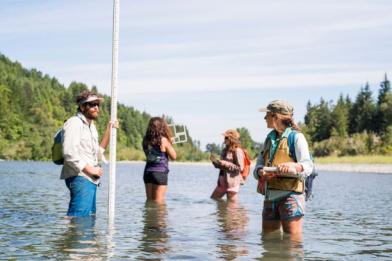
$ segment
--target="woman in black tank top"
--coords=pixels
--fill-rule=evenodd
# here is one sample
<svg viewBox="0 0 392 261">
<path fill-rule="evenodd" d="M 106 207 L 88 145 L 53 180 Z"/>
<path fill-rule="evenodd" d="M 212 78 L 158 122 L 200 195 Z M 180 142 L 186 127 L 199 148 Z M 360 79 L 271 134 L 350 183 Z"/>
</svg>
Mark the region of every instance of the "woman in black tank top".
<svg viewBox="0 0 392 261">
<path fill-rule="evenodd" d="M 154 201 L 159 203 L 164 201 L 167 188 L 168 174 L 169 170 L 168 163 L 169 158 L 175 161 L 176 157 L 176 153 L 171 142 L 171 133 L 167 124 L 163 118 L 158 117 L 154 117 L 150 119 L 142 144 L 146 157 L 146 164 L 143 178 L 145 186 L 147 201 Z"/>
</svg>

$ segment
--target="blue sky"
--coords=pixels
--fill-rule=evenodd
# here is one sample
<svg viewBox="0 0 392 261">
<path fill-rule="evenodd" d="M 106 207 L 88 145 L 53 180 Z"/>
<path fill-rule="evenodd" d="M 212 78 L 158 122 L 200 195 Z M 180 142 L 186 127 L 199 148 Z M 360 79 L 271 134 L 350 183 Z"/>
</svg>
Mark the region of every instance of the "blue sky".
<svg viewBox="0 0 392 261">
<path fill-rule="evenodd" d="M 208 142 L 222 142 L 221 133 L 227 128 L 244 127 L 249 129 L 254 140 L 262 141 L 267 133 L 263 115 L 257 111 L 274 99 L 284 99 L 295 105 L 295 120 L 303 121 L 307 101 L 317 102 L 322 98 L 336 101 L 340 93 L 347 94 L 353 98 L 367 81 L 376 93 L 385 73 L 391 74 L 392 64 L 392 2 L 388 0 L 305 1 L 223 0 L 180 1 L 122 0 L 120 4 L 120 31 L 118 100 L 122 103 L 155 115 L 171 115 L 177 123 L 186 124 L 193 138 L 201 141 L 203 146 Z M 100 92 L 110 94 L 112 18 L 112 1 L 106 0 L 62 0 L 0 0 L 0 52 L 30 68 L 35 68 L 54 77 L 67 86 L 72 80 L 97 86 Z"/>
</svg>

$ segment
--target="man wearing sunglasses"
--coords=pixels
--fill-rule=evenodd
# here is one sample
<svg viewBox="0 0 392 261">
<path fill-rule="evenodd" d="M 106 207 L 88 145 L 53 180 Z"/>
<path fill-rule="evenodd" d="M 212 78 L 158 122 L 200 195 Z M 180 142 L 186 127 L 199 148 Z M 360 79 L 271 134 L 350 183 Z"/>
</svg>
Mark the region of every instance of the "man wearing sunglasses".
<svg viewBox="0 0 392 261">
<path fill-rule="evenodd" d="M 61 173 L 61 179 L 65 179 L 66 185 L 70 192 L 70 200 L 67 215 L 68 217 L 81 216 L 88 216 L 95 215 L 96 209 L 96 189 L 100 182 L 100 178 L 103 174 L 103 170 L 99 164 L 99 157 L 103 155 L 103 151 L 108 146 L 110 135 L 110 129 L 113 124 L 118 128 L 118 123 L 109 122 L 100 145 L 98 139 L 98 133 L 93 121 L 98 118 L 100 110 L 100 106 L 104 99 L 99 97 L 94 93 L 90 91 L 84 91 L 75 99 L 78 107 L 76 116 L 70 118 L 64 123 L 62 143 L 63 147 L 64 163 Z"/>
</svg>

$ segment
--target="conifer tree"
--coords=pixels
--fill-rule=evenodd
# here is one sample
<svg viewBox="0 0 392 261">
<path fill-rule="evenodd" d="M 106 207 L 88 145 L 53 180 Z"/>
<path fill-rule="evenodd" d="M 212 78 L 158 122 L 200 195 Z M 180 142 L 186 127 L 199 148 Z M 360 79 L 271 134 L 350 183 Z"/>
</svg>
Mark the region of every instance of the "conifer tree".
<svg viewBox="0 0 392 261">
<path fill-rule="evenodd" d="M 376 118 L 376 127 L 377 127 L 375 131 L 380 134 L 382 134 L 386 132 L 387 128 L 392 122 L 389 120 L 390 116 L 390 107 L 391 105 L 388 100 L 389 94 L 391 94 L 391 89 L 390 82 L 387 77 L 387 74 L 385 74 L 385 77 L 383 82 L 381 82 L 379 92 L 377 103 L 377 109 L 375 120 Z"/>
<path fill-rule="evenodd" d="M 368 83 L 363 87 L 362 87 L 353 104 L 350 113 L 350 120 L 349 129 L 351 134 L 356 133 L 360 133 L 364 131 L 373 131 L 376 129 L 375 125 L 374 118 L 376 114 L 376 107 L 372 97 L 372 92 Z"/>
<path fill-rule="evenodd" d="M 331 116 L 333 120 L 332 123 L 332 130 L 331 134 L 332 136 L 343 137 L 347 137 L 348 133 L 349 116 L 349 112 L 350 106 L 347 105 L 346 101 L 343 96 L 343 94 L 341 94 L 337 103 L 334 107 L 331 113 Z"/>
<path fill-rule="evenodd" d="M 305 123 L 307 126 L 307 133 L 310 135 L 313 142 L 322 140 L 327 139 L 331 136 L 332 124 L 332 119 L 331 115 L 330 104 L 321 97 L 319 104 L 312 106 L 309 100 L 307 107 L 307 113 L 305 116 Z"/>
</svg>

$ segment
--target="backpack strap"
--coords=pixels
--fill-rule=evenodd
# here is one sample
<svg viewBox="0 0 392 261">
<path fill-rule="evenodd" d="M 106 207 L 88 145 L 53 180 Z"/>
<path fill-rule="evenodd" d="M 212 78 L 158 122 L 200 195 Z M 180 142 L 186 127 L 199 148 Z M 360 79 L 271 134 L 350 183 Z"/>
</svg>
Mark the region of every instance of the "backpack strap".
<svg viewBox="0 0 392 261">
<path fill-rule="evenodd" d="M 263 148 L 260 153 L 263 158 L 264 158 L 265 151 L 268 150 L 268 152 L 271 148 L 271 141 L 268 136 L 267 137 L 264 142 L 263 144 Z M 273 157 L 269 157 L 268 163 L 263 162 L 265 166 L 267 164 L 268 166 L 271 165 L 272 161 L 273 161 Z"/>
<path fill-rule="evenodd" d="M 237 149 L 234 151 L 232 151 L 233 157 L 233 163 L 239 167 L 240 167 L 240 164 L 238 160 L 237 153 Z M 238 148 L 242 150 L 242 148 L 238 147 Z"/>
<path fill-rule="evenodd" d="M 293 130 L 289 135 L 288 137 L 288 141 L 289 151 L 290 157 L 292 157 L 297 163 L 297 160 L 295 152 L 295 142 L 297 133 L 298 132 Z M 310 158 L 313 162 L 314 159 L 312 154 L 310 152 Z"/>
<path fill-rule="evenodd" d="M 290 132 L 287 139 L 288 139 L 289 152 L 289 156 L 295 160 L 296 163 L 297 161 L 297 160 L 295 152 L 295 143 L 297 132 L 293 130 L 293 131 Z"/>
<path fill-rule="evenodd" d="M 270 135 L 276 130 L 272 130 L 267 136 L 263 144 L 263 148 L 262 153 L 264 158 L 264 154 L 267 149 L 268 151 L 269 155 L 268 159 L 269 158 L 267 165 L 270 166 L 271 166 L 274 159 L 275 153 L 271 155 L 272 142 L 270 138 Z"/>
</svg>

